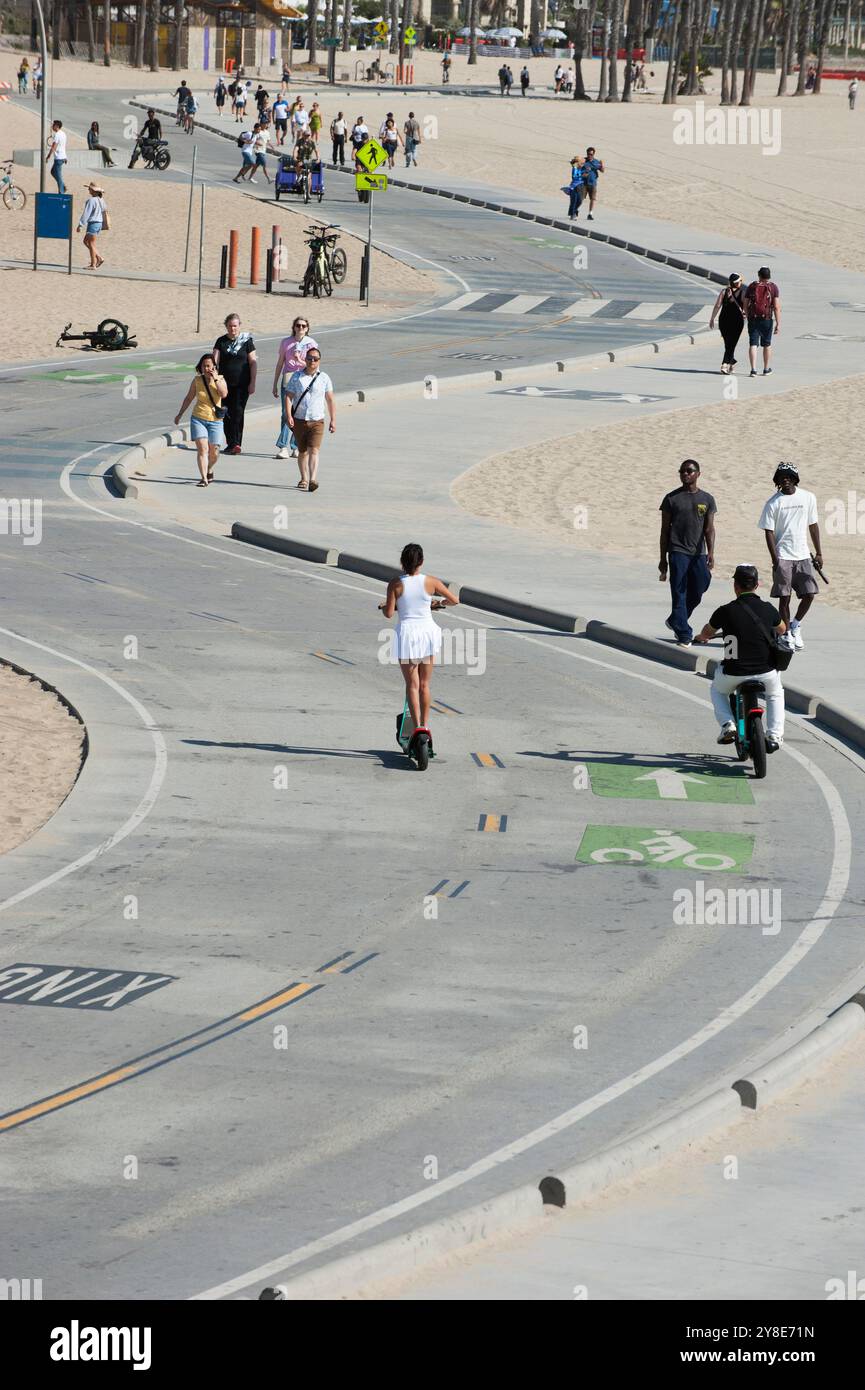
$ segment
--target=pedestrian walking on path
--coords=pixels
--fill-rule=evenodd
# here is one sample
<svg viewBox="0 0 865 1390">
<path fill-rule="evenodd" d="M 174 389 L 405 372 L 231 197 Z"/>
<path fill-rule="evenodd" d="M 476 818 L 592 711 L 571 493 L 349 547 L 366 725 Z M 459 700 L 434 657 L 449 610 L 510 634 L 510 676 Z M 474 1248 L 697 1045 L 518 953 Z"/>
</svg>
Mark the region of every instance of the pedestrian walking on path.
<svg viewBox="0 0 865 1390">
<path fill-rule="evenodd" d="M 268 146 L 267 128 L 258 123 L 253 130 L 251 149 L 253 157 L 253 169 L 248 181 L 252 184 L 256 183 L 256 171 L 260 168 L 264 174 L 265 180 L 269 183 L 273 182 L 267 170 L 266 157 Z"/>
<path fill-rule="evenodd" d="M 89 269 L 94 270 L 102 266 L 104 259 L 96 250 L 96 239 L 102 231 L 110 229 L 109 215 L 103 199 L 103 188 L 92 182 L 87 186 L 88 196 L 78 226 L 79 231 L 84 230 L 84 244 L 88 250 L 90 258 Z"/>
<path fill-rule="evenodd" d="M 103 168 L 110 167 L 114 167 L 114 162 L 111 158 L 111 153 L 109 148 L 100 142 L 99 122 L 93 121 L 87 133 L 87 145 L 89 150 L 101 152 Z"/>
<path fill-rule="evenodd" d="M 224 321 L 225 333 L 216 340 L 213 351 L 214 361 L 228 388 L 224 403 L 227 413 L 224 420 L 225 452 L 229 455 L 241 454 L 246 406 L 249 397 L 255 393 L 257 372 L 257 355 L 252 334 L 242 330 L 240 316 L 231 312 Z"/>
<path fill-rule="evenodd" d="M 403 128 L 406 169 L 412 164 L 417 166 L 417 148 L 422 141 L 420 124 L 413 111 L 410 111 Z"/>
<path fill-rule="evenodd" d="M 26 94 L 30 72 L 29 61 L 25 56 L 22 60 L 17 73 L 18 87 L 19 94 Z"/>
<path fill-rule="evenodd" d="M 237 144 L 241 151 L 242 159 L 242 164 L 240 169 L 233 179 L 234 182 L 245 181 L 251 177 L 255 169 L 253 147 L 253 141 L 254 137 L 252 131 L 242 130 L 237 140 Z"/>
<path fill-rule="evenodd" d="M 323 121 L 319 103 L 314 100 L 309 116 L 309 130 L 316 148 L 318 147 Z"/>
<path fill-rule="evenodd" d="M 442 72 L 442 80 L 443 84 L 448 84 L 450 81 L 450 73 L 452 62 L 450 56 L 446 53 L 441 62 Z"/>
<path fill-rule="evenodd" d="M 222 77 L 220 76 L 214 90 L 214 99 L 217 111 L 217 115 L 221 118 L 223 116 L 228 90 Z"/>
<path fill-rule="evenodd" d="M 594 220 L 594 211 L 597 199 L 598 177 L 605 172 L 604 162 L 596 157 L 595 147 L 588 147 L 583 167 L 583 177 L 587 195 L 589 199 L 589 208 L 587 220 Z"/>
<path fill-rule="evenodd" d="M 761 267 L 758 271 L 758 279 L 750 284 L 745 293 L 745 303 L 749 332 L 749 351 L 750 375 L 753 379 L 757 374 L 757 357 L 758 347 L 763 349 L 763 376 L 769 375 L 773 370 L 771 366 L 773 330 L 777 335 L 781 325 L 781 304 L 779 288 L 771 278 L 770 267 Z"/>
<path fill-rule="evenodd" d="M 710 319 L 709 328 L 713 330 L 717 317 L 724 344 L 724 353 L 721 368 L 722 374 L 731 374 L 736 363 L 735 349 L 743 330 L 745 310 L 745 291 L 742 277 L 735 272 L 729 275 L 729 283 L 718 294 Z"/>
<path fill-rule="evenodd" d="M 329 431 L 332 435 L 336 430 L 335 406 L 332 382 L 328 375 L 320 370 L 321 354 L 317 347 L 308 349 L 303 370 L 296 371 L 289 377 L 285 387 L 284 420 L 297 440 L 300 479 L 297 489 L 313 492 L 318 489 L 317 473 L 320 449 L 324 434 L 324 419 L 326 411 L 329 418 Z"/>
<path fill-rule="evenodd" d="M 386 121 L 381 133 L 381 140 L 388 157 L 388 169 L 394 169 L 394 158 L 402 138 L 395 124 L 395 119 L 391 115 Z"/>
<path fill-rule="evenodd" d="M 570 181 L 568 185 L 563 186 L 562 191 L 567 193 L 569 197 L 568 215 L 569 219 L 577 219 L 584 194 L 583 169 L 583 159 L 576 154 L 571 160 Z"/>
<path fill-rule="evenodd" d="M 848 85 L 848 104 L 851 111 L 855 109 L 856 100 L 859 84 L 858 79 L 854 77 Z"/>
<path fill-rule="evenodd" d="M 801 650 L 804 645 L 799 626 L 809 610 L 818 591 L 814 568 L 822 569 L 822 559 L 816 495 L 799 486 L 799 473 L 793 464 L 782 461 L 772 477 L 777 490 L 764 505 L 758 525 L 763 530 L 773 566 L 773 583 L 770 596 L 779 598 L 780 616 L 788 626 L 792 649 Z M 794 591 L 799 600 L 795 618 L 790 618 L 791 595 Z M 814 560 L 812 565 L 810 544 L 814 546 Z"/>
<path fill-rule="evenodd" d="M 424 553 L 420 544 L 410 543 L 403 548 L 400 559 L 401 573 L 389 582 L 385 602 L 378 607 L 386 618 L 398 617 L 395 635 L 395 649 L 404 681 L 406 697 L 415 729 L 429 732 L 429 716 L 431 700 L 431 679 L 435 658 L 442 648 L 442 632 L 431 616 L 433 610 L 456 605 L 459 601 L 440 579 L 423 573 Z"/>
<path fill-rule="evenodd" d="M 733 577 L 735 599 L 716 610 L 695 639 L 698 644 L 704 644 L 720 633 L 725 637 L 725 649 L 732 654 L 716 665 L 710 690 L 714 713 L 720 728 L 718 744 L 730 744 L 735 741 L 736 727 L 731 715 L 729 696 L 746 680 L 756 680 L 763 684 L 766 695 L 766 751 L 772 754 L 782 746 L 784 731 L 784 692 L 779 672 L 774 663 L 776 639 L 785 633 L 785 624 L 776 608 L 756 595 L 760 577 L 755 566 L 743 564 L 736 567 Z"/>
<path fill-rule="evenodd" d="M 524 98 L 525 96 L 530 84 L 530 74 L 527 65 L 524 65 L 521 71 L 520 76 L 521 93 Z"/>
<path fill-rule="evenodd" d="M 347 123 L 341 110 L 330 124 L 330 132 L 332 143 L 332 163 L 345 167 L 345 143 L 347 131 Z"/>
<path fill-rule="evenodd" d="M 293 322 L 291 335 L 281 341 L 273 382 L 273 396 L 280 396 L 281 406 L 280 418 L 281 426 L 276 443 L 277 452 L 275 457 L 281 459 L 298 456 L 296 441 L 287 424 L 285 405 L 287 381 L 295 372 L 302 371 L 305 365 L 307 352 L 311 349 L 318 349 L 318 344 L 309 332 L 309 321 L 299 315 Z"/>
<path fill-rule="evenodd" d="M 67 161 L 67 137 L 60 120 L 54 120 L 52 124 L 52 134 L 49 139 L 46 160 L 46 164 L 51 162 L 51 175 L 55 180 L 59 194 L 66 194 L 64 178 L 64 172 Z"/>
<path fill-rule="evenodd" d="M 699 487 L 700 466 L 694 459 L 686 459 L 679 469 L 681 485 L 663 498 L 660 505 L 661 517 L 659 578 L 662 583 L 669 577 L 672 604 L 670 614 L 664 624 L 673 631 L 679 646 L 690 646 L 693 636 L 690 619 L 710 584 L 714 558 L 716 504 L 713 496 Z"/>
<path fill-rule="evenodd" d="M 174 421 L 178 426 L 187 408 L 195 401 L 191 419 L 191 438 L 196 446 L 197 461 L 200 477 L 197 487 L 205 487 L 212 482 L 220 448 L 224 447 L 225 439 L 222 422 L 225 415 L 224 402 L 229 390 L 224 379 L 219 373 L 213 355 L 209 353 L 202 356 L 196 366 L 196 373 Z"/>
<path fill-rule="evenodd" d="M 272 112 L 274 123 L 276 142 L 280 147 L 285 144 L 288 126 L 288 103 L 281 93 L 273 104 Z"/>
</svg>

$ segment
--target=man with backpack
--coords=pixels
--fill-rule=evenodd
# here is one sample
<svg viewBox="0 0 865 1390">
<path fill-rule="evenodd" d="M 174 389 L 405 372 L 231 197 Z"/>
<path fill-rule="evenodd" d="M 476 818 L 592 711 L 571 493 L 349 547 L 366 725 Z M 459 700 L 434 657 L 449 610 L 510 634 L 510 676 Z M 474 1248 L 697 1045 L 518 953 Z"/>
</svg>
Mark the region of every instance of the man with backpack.
<svg viewBox="0 0 865 1390">
<path fill-rule="evenodd" d="M 761 346 L 763 351 L 763 376 L 769 375 L 772 371 L 771 362 L 773 329 L 775 333 L 780 332 L 781 311 L 780 290 L 771 277 L 771 271 L 767 266 L 758 269 L 758 279 L 749 285 L 745 294 L 745 304 L 749 335 L 749 347 L 750 375 L 753 379 L 757 374 L 757 351 Z"/>
</svg>

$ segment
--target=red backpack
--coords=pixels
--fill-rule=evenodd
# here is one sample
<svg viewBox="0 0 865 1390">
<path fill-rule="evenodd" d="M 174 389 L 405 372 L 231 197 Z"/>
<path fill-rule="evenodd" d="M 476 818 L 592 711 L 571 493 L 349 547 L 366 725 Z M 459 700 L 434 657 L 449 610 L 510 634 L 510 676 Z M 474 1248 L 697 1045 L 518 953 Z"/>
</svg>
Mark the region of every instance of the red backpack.
<svg viewBox="0 0 865 1390">
<path fill-rule="evenodd" d="M 772 308 L 774 297 L 774 288 L 771 281 L 758 280 L 752 283 L 748 291 L 749 317 L 760 319 L 769 319 L 772 315 Z"/>
</svg>

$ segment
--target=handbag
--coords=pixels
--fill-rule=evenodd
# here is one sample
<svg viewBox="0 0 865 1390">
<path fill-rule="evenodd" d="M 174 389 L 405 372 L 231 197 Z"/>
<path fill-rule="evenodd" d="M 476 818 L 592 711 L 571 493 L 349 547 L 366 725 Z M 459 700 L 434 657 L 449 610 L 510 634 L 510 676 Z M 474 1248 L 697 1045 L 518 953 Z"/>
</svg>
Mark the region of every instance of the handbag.
<svg viewBox="0 0 865 1390">
<path fill-rule="evenodd" d="M 204 383 L 213 408 L 216 420 L 220 421 L 225 419 L 227 413 L 227 408 L 216 403 L 213 398 L 207 377 L 203 377 Z"/>
<path fill-rule="evenodd" d="M 793 651 L 785 647 L 780 646 L 778 636 L 775 632 L 764 627 L 762 623 L 746 605 L 743 609 L 748 615 L 759 630 L 768 640 L 770 648 L 770 668 L 779 671 L 786 671 L 792 661 Z"/>
</svg>

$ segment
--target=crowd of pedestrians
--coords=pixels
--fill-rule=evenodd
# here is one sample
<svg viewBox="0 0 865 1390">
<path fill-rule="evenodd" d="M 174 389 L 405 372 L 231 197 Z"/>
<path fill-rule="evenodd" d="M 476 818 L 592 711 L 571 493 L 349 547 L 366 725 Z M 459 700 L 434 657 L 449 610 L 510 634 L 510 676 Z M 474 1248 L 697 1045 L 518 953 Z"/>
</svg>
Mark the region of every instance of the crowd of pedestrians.
<svg viewBox="0 0 865 1390">
<path fill-rule="evenodd" d="M 216 339 L 212 351 L 200 357 L 191 382 L 173 423 L 178 424 L 191 405 L 191 438 L 195 445 L 199 477 L 197 486 L 206 487 L 213 482 L 220 449 L 229 456 L 241 456 L 246 408 L 250 396 L 255 395 L 258 369 L 257 351 L 252 334 L 242 328 L 240 316 L 231 312 L 224 321 L 225 332 Z M 280 429 L 276 442 L 275 459 L 297 458 L 299 474 L 298 491 L 317 492 L 320 451 L 327 423 L 329 434 L 336 433 L 336 415 L 333 382 L 321 367 L 321 348 L 310 332 L 309 319 L 299 314 L 293 322 L 291 333 L 280 342 L 273 380 L 273 394 L 280 402 Z"/>
</svg>

